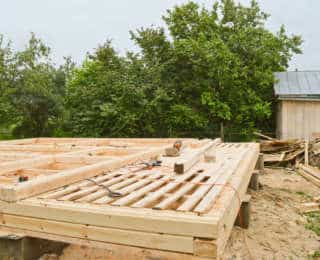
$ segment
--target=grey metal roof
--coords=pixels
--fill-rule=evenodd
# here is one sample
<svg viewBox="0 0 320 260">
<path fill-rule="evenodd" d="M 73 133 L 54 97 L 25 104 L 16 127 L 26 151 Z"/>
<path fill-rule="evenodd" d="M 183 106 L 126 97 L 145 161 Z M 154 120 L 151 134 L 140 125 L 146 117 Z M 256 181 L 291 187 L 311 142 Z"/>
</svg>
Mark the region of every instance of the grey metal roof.
<svg viewBox="0 0 320 260">
<path fill-rule="evenodd" d="M 296 71 L 292 72 L 278 72 L 274 74 L 277 80 L 274 87 L 275 93 L 280 99 L 282 98 L 289 99 L 290 97 L 299 99 L 300 98 L 320 99 L 320 71 Z"/>
</svg>

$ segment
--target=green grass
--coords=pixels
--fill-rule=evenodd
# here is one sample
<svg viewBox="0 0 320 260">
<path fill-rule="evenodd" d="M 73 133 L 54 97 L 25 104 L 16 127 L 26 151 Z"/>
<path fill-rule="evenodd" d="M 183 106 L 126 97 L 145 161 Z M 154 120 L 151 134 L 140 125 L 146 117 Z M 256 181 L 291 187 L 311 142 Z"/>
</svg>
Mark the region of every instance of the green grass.
<svg viewBox="0 0 320 260">
<path fill-rule="evenodd" d="M 295 193 L 298 195 L 305 197 L 305 198 L 312 199 L 312 196 L 302 191 L 296 191 Z"/>
<path fill-rule="evenodd" d="M 319 237 L 320 235 L 320 212 L 313 212 L 315 213 L 310 213 L 306 214 L 308 223 L 306 224 L 306 228 L 311 230 L 315 232 Z"/>
<path fill-rule="evenodd" d="M 320 251 L 318 250 L 317 250 L 313 253 L 314 254 L 308 255 L 307 259 L 314 260 L 319 260 L 320 258 Z"/>
</svg>

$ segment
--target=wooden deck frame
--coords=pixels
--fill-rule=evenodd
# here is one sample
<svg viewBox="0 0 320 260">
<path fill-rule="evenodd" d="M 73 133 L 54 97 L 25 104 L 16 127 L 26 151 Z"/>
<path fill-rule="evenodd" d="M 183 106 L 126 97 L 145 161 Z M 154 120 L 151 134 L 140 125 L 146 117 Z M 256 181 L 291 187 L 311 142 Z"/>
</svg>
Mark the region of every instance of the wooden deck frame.
<svg viewBox="0 0 320 260">
<path fill-rule="evenodd" d="M 158 147 L 152 147 L 144 150 L 142 147 L 121 149 L 108 146 L 112 142 L 107 139 L 98 139 L 91 143 L 94 145 L 99 145 L 99 142 L 106 143 L 107 146 L 92 147 L 88 146 L 76 146 L 77 142 L 83 142 L 83 140 L 74 140 L 70 139 L 71 145 L 56 145 L 56 139 L 52 140 L 48 138 L 42 139 L 25 139 L 26 143 L 22 140 L 16 144 L 0 143 L 0 151 L 14 150 L 20 152 L 32 152 L 37 151 L 58 152 L 61 154 L 53 155 L 41 155 L 34 158 L 30 158 L 5 162 L 0 164 L 0 176 L 9 172 L 18 171 L 27 168 L 32 168 L 39 167 L 63 161 L 69 163 L 78 159 L 82 154 L 82 158 L 83 167 L 61 171 L 56 174 L 48 175 L 23 183 L 12 186 L 8 185 L 4 187 L 0 187 L 0 200 L 12 202 L 65 185 L 78 181 L 82 179 L 89 178 L 103 172 L 111 171 L 142 159 L 146 160 L 161 155 L 166 148 L 172 145 L 173 139 L 155 140 L 144 139 L 140 141 L 146 145 L 156 142 Z M 107 151 L 115 156 L 101 156 L 101 162 L 98 157 L 92 157 L 101 152 Z M 119 157 L 117 150 L 122 151 L 127 151 L 127 155 Z M 42 140 L 52 143 L 48 146 L 40 144 Z M 132 142 L 139 142 L 135 139 L 119 139 L 122 141 L 129 140 Z M 192 141 L 185 138 L 184 143 L 189 143 Z M 117 139 L 111 139 L 114 144 Z M 84 140 L 88 142 L 91 140 Z"/>
<path fill-rule="evenodd" d="M 158 252 L 158 256 L 163 252 L 174 257 L 181 256 L 192 259 L 217 258 L 222 255 L 226 243 L 237 215 L 241 200 L 244 196 L 257 160 L 259 155 L 259 148 L 257 144 L 248 144 L 246 150 L 237 156 L 241 157 L 240 163 L 231 163 L 225 170 L 229 172 L 223 180 L 224 184 L 218 189 L 219 183 L 216 184 L 216 192 L 211 195 L 216 197 L 215 201 L 209 201 L 212 206 L 208 212 L 205 206 L 205 211 L 193 212 L 166 210 L 157 210 L 150 208 L 119 207 L 87 203 L 75 203 L 71 201 L 44 200 L 38 196 L 13 203 L 0 201 L 0 216 L 1 228 L 8 231 L 24 233 L 31 236 L 40 237 L 67 242 L 82 244 L 88 244 L 100 247 L 114 247 L 125 248 L 130 245 L 130 250 L 139 251 L 139 247 L 146 248 L 151 252 Z M 228 151 L 230 144 L 222 144 L 218 150 Z M 87 171 L 80 177 L 76 177 L 73 182 L 86 178 Z M 90 177 L 98 174 L 90 174 Z M 113 237 L 107 234 L 115 234 Z M 27 193 L 26 197 L 31 196 Z"/>
</svg>

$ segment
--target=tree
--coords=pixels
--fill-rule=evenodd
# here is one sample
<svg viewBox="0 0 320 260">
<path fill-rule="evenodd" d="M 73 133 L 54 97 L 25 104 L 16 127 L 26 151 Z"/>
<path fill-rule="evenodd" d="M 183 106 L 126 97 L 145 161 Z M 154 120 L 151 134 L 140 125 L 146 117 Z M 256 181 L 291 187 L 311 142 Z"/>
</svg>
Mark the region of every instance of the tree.
<svg viewBox="0 0 320 260">
<path fill-rule="evenodd" d="M 28 44 L 24 50 L 13 53 L 9 45 L 5 48 L 1 48 L 3 55 L 1 79 L 2 85 L 4 89 L 2 96 L 3 102 L 0 107 L 5 116 L 1 117 L 1 122 L 12 129 L 12 134 L 16 137 L 34 137 L 47 135 L 51 135 L 58 119 L 62 111 L 62 97 L 64 90 L 65 83 L 62 78 L 62 71 L 56 70 L 50 58 L 50 48 L 45 45 L 41 40 L 36 38 L 32 33 Z"/>
<path fill-rule="evenodd" d="M 175 126 L 175 131 L 181 131 L 192 118 L 196 114 L 202 116 L 199 126 L 203 126 L 203 130 L 214 129 L 222 122 L 235 129 L 245 132 L 256 127 L 266 127 L 265 121 L 272 115 L 274 72 L 286 70 L 288 63 L 294 53 L 300 53 L 301 38 L 297 36 L 287 36 L 283 26 L 276 35 L 266 29 L 265 25 L 268 15 L 261 11 L 256 1 L 252 1 L 250 7 L 245 7 L 240 4 L 236 5 L 233 0 L 223 0 L 214 4 L 211 10 L 206 9 L 193 2 L 169 10 L 163 18 L 170 34 L 170 38 L 165 35 L 161 27 L 157 30 L 149 29 L 142 29 L 132 33 L 132 37 L 142 50 L 143 58 L 148 66 L 156 67 L 162 65 L 162 80 L 173 95 L 174 102 L 171 106 L 172 113 L 177 117 L 182 116 L 180 120 L 176 118 L 170 121 L 176 121 L 185 122 L 184 125 Z M 177 105 L 182 109 L 176 114 L 174 113 Z M 180 111 L 194 111 L 187 114 Z"/>
<path fill-rule="evenodd" d="M 0 35 L 0 105 L 0 128 L 4 128 L 9 124 L 7 124 L 11 117 L 11 114 L 13 114 L 14 110 L 9 101 L 8 95 L 10 94 L 11 84 L 14 78 L 14 55 L 11 46 L 11 42 L 6 41 L 3 35 Z"/>
<path fill-rule="evenodd" d="M 270 129 L 273 125 L 265 122 L 272 117 L 274 72 L 285 70 L 293 54 L 300 53 L 301 37 L 293 35 L 288 37 L 283 26 L 276 35 L 265 28 L 268 15 L 261 11 L 257 3 L 253 0 L 250 6 L 246 7 L 231 0 L 219 0 L 209 10 L 192 2 L 168 10 L 163 18 L 167 28 L 157 27 L 143 28 L 131 33 L 131 37 L 141 51 L 137 53 L 128 53 L 124 56 L 119 55 L 108 41 L 87 58 L 81 67 L 75 70 L 68 84 L 66 104 L 70 114 L 70 130 L 73 134 L 91 136 L 212 136 L 218 129 L 222 122 L 229 131 L 239 132 L 244 136 L 249 136 L 255 128 Z"/>
</svg>

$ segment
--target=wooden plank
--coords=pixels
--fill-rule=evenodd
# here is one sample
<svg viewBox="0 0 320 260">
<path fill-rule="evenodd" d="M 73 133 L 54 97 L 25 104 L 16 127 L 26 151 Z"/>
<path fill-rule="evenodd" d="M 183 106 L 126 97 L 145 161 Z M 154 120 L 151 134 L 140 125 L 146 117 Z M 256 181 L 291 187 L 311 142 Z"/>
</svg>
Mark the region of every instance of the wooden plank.
<svg viewBox="0 0 320 260">
<path fill-rule="evenodd" d="M 156 181 L 151 183 L 143 188 L 120 199 L 113 203 L 112 204 L 112 205 L 117 206 L 124 206 L 130 204 L 134 202 L 149 192 L 161 186 L 165 183 L 170 179 L 170 178 L 166 176 Z"/>
<path fill-rule="evenodd" d="M 177 187 L 181 184 L 183 183 L 189 178 L 195 174 L 195 171 L 191 171 L 187 173 L 181 176 L 180 176 L 173 181 L 175 182 L 170 182 L 155 192 L 146 196 L 142 199 L 130 206 L 138 208 L 146 207 L 151 204 L 155 202 L 160 198 L 166 193 L 172 190 Z M 169 179 L 169 177 L 167 177 L 166 180 L 167 182 Z M 161 186 L 163 183 L 162 181 Z M 158 188 L 160 186 L 159 184 Z M 152 190 L 151 188 L 150 192 Z"/>
<path fill-rule="evenodd" d="M 148 233 L 135 231 L 115 229 L 92 226 L 45 220 L 34 218 L 21 217 L 7 214 L 2 214 L 0 217 L 1 222 L 0 225 L 13 228 L 17 228 L 27 230 L 71 237 L 91 240 L 104 242 L 113 243 L 157 249 L 188 253 L 193 253 L 193 238 L 191 237 L 176 236 L 153 233 Z"/>
<path fill-rule="evenodd" d="M 150 184 L 154 181 L 159 179 L 159 178 L 163 177 L 163 174 L 161 173 L 153 173 L 153 176 L 145 179 L 139 180 L 139 181 L 120 190 L 118 192 L 124 196 L 125 196 L 133 192 L 137 189 L 144 187 Z M 108 196 L 101 197 L 101 193 L 104 195 L 108 193 L 105 191 L 101 191 L 98 195 L 101 198 L 97 198 L 96 199 L 97 195 L 92 194 L 94 196 L 95 200 L 93 202 L 97 204 L 105 204 L 115 200 L 114 198 L 111 198 Z"/>
<path fill-rule="evenodd" d="M 153 148 L 149 150 L 126 156 L 121 158 L 98 163 L 91 165 L 84 166 L 76 169 L 65 170 L 50 176 L 46 176 L 46 178 L 38 178 L 26 183 L 21 183 L 17 188 L 9 187 L 5 187 L 1 189 L 0 196 L 0 200 L 11 201 L 15 201 L 48 191 L 53 189 L 59 187 L 82 180 L 88 178 L 98 175 L 102 173 L 114 170 L 122 167 L 128 164 L 133 163 L 141 159 L 146 160 L 152 157 L 161 155 L 167 146 L 163 146 L 158 148 Z M 43 163 L 43 158 L 41 158 L 40 162 Z"/>
<path fill-rule="evenodd" d="M 239 161 L 244 155 L 244 154 L 248 152 L 248 151 L 247 147 L 246 149 L 240 150 L 237 155 L 233 160 L 228 166 L 228 168 L 224 174 L 220 176 L 219 177 L 216 181 L 216 183 L 196 207 L 193 211 L 199 213 L 204 213 L 208 211 L 212 206 L 214 202 L 220 193 L 225 187 L 231 176 L 235 175 Z"/>
<path fill-rule="evenodd" d="M 48 199 L 56 199 L 58 198 L 66 195 L 79 190 L 84 187 L 88 185 L 92 185 L 93 184 L 89 181 L 85 180 L 80 183 L 77 183 L 63 188 L 56 191 L 41 195 L 39 198 Z M 94 181 L 99 183 L 112 178 L 115 176 L 119 175 L 119 172 L 114 172 L 110 173 L 107 173 L 91 179 L 95 180 Z"/>
<path fill-rule="evenodd" d="M 258 159 L 259 153 L 259 144 L 250 144 L 250 148 L 241 161 L 237 168 L 236 173 L 230 180 L 228 187 L 225 188 L 223 192 L 214 206 L 206 216 L 211 216 L 219 221 L 218 228 L 215 232 L 217 232 L 217 239 L 213 241 L 216 245 L 217 257 L 221 257 L 231 232 L 240 207 L 242 201 L 246 194 L 251 175 Z"/>
<path fill-rule="evenodd" d="M 215 242 L 214 244 L 214 240 L 202 239 L 195 239 L 194 242 L 194 255 L 200 257 L 204 257 L 218 259 L 217 256 L 217 248 Z"/>
<path fill-rule="evenodd" d="M 222 162 L 215 164 L 215 168 L 214 166 L 210 171 L 209 175 L 213 175 L 207 180 L 206 185 L 203 185 L 199 188 L 181 205 L 176 209 L 179 211 L 188 211 L 192 210 L 203 197 L 212 187 L 216 181 L 219 177 L 221 172 L 226 169 L 224 168 L 226 167 L 219 168 L 222 166 Z M 218 168 L 220 170 L 217 172 Z"/>
<path fill-rule="evenodd" d="M 310 213 L 312 212 L 316 212 L 320 211 L 320 203 L 318 202 L 309 202 L 307 203 L 302 203 L 299 208 L 299 212 L 302 214 Z"/>
<path fill-rule="evenodd" d="M 5 144 L 14 145 L 18 145 L 33 144 L 35 143 L 37 139 L 35 138 L 28 138 L 26 139 L 11 140 L 5 141 L 0 141 L 0 145 L 7 145 Z"/>
<path fill-rule="evenodd" d="M 206 172 L 202 172 L 193 179 L 191 183 L 187 183 L 180 188 L 180 189 L 176 191 L 168 197 L 153 207 L 155 209 L 165 209 L 169 208 L 172 204 L 178 200 L 186 194 L 191 190 L 208 175 L 207 174 Z"/>
<path fill-rule="evenodd" d="M 0 151 L 22 151 L 29 152 L 27 151 L 34 152 L 68 152 L 81 149 L 87 149 L 91 147 L 84 147 L 76 146 L 78 147 L 63 145 L 56 146 L 54 145 L 9 145 L 5 144 L 5 145 L 0 143 Z"/>
<path fill-rule="evenodd" d="M 149 172 L 144 172 L 137 176 L 133 175 L 129 178 L 124 178 L 122 179 L 118 182 L 111 185 L 107 182 L 103 183 L 102 184 L 107 187 L 112 191 L 119 192 L 123 197 L 123 194 L 119 191 L 120 189 L 138 181 L 143 178 L 151 174 L 147 173 Z M 107 189 L 100 186 L 94 185 L 98 187 L 98 189 L 93 192 L 90 192 L 85 195 L 87 196 L 83 196 L 80 198 L 76 200 L 79 202 L 89 202 L 97 199 L 107 194 L 109 194 L 108 193 Z M 111 179 L 110 182 L 112 181 Z"/>
<path fill-rule="evenodd" d="M 50 155 L 46 156 L 40 156 L 35 158 L 29 159 L 25 159 L 11 162 L 1 163 L 0 166 L 0 175 L 2 175 L 10 171 L 21 170 L 19 169 L 28 168 L 32 168 L 41 166 L 46 165 L 52 163 L 54 163 L 54 156 Z"/>
<path fill-rule="evenodd" d="M 23 234 L 25 236 L 40 238 L 47 240 L 58 241 L 70 244 L 88 247 L 91 248 L 98 248 L 106 250 L 107 254 L 105 257 L 109 260 L 125 260 L 129 259 L 132 260 L 151 259 L 155 259 L 182 260 L 208 260 L 208 258 L 202 258 L 195 256 L 191 254 L 179 253 L 161 250 L 150 249 L 139 247 L 135 247 L 108 243 L 77 238 L 49 234 L 41 232 L 37 232 L 15 228 L 1 227 L 0 231 L 10 234 L 18 232 Z"/>
<path fill-rule="evenodd" d="M 174 171 L 179 174 L 182 174 L 190 169 L 203 157 L 206 152 L 219 143 L 220 143 L 220 139 L 217 139 L 211 142 L 210 142 L 202 147 L 201 147 L 195 151 L 192 151 L 192 150 L 177 161 L 174 165 Z"/>
<path fill-rule="evenodd" d="M 301 164 L 299 169 L 298 167 L 298 173 L 306 179 L 311 182 L 315 185 L 319 187 L 320 187 L 320 179 L 312 175 L 311 172 L 305 170 L 303 166 Z"/>
<path fill-rule="evenodd" d="M 45 203 L 34 199 L 18 203 L 0 202 L 0 211 L 7 214 L 39 218 L 50 220 L 89 225 L 94 225 L 102 227 L 136 230 L 138 231 L 163 233 L 175 235 L 214 238 L 214 232 L 216 223 L 212 217 L 198 216 L 169 211 L 157 211 L 149 209 L 136 209 L 117 207 L 113 207 L 106 205 L 80 204 L 72 202 L 61 202 L 49 201 Z"/>
<path fill-rule="evenodd" d="M 101 187 L 89 181 L 89 187 L 83 187 L 79 190 L 64 196 L 60 198 L 57 199 L 60 200 L 65 201 L 72 200 L 76 200 L 84 196 L 91 194 L 92 192 L 96 192 L 97 190 L 101 189 Z M 111 186 L 117 183 L 121 182 L 127 178 L 135 176 L 131 173 L 127 173 L 129 174 L 123 174 L 117 177 L 103 182 L 99 182 L 99 184 L 107 186 Z"/>
</svg>

